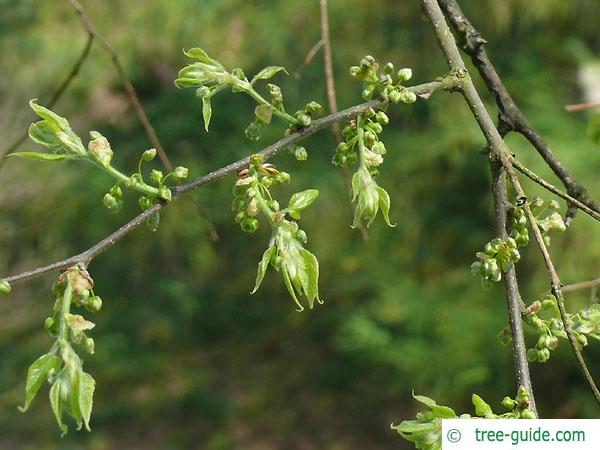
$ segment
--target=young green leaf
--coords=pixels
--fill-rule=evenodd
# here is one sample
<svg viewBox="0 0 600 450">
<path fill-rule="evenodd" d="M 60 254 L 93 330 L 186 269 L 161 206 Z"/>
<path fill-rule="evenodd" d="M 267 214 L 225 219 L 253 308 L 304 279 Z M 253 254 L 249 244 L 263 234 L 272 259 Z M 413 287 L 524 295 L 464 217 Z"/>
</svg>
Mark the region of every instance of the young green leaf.
<svg viewBox="0 0 600 450">
<path fill-rule="evenodd" d="M 309 206 L 315 201 L 319 194 L 319 191 L 315 189 L 309 189 L 304 191 L 293 194 L 289 202 L 288 207 L 290 214 L 293 218 L 298 219 L 301 211 Z"/>
<path fill-rule="evenodd" d="M 95 380 L 91 375 L 85 372 L 81 371 L 79 375 L 79 406 L 85 427 L 87 431 L 91 431 L 89 425 L 93 404 L 93 396 L 95 388 Z"/>
<path fill-rule="evenodd" d="M 207 53 L 203 49 L 196 47 L 197 48 L 192 48 L 186 51 L 184 49 L 184 53 L 188 58 L 196 59 L 205 64 L 212 65 L 216 67 L 222 68 L 222 65 L 217 61 L 209 57 Z"/>
<path fill-rule="evenodd" d="M 61 360 L 58 356 L 51 354 L 45 354 L 40 357 L 29 366 L 25 390 L 26 398 L 23 407 L 19 407 L 21 412 L 26 412 L 42 385 L 47 379 L 49 371 L 52 369 L 58 370 L 61 365 Z"/>
<path fill-rule="evenodd" d="M 476 409 L 476 415 L 482 417 L 490 417 L 494 416 L 493 412 L 489 404 L 484 401 L 481 397 L 476 394 L 472 394 L 472 402 Z"/>
<path fill-rule="evenodd" d="M 212 110 L 210 97 L 207 96 L 202 98 L 203 108 L 203 116 L 205 127 L 205 129 L 208 133 L 208 129 L 212 113 Z"/>
<path fill-rule="evenodd" d="M 17 152 L 6 155 L 6 157 L 17 157 L 25 159 L 37 160 L 53 162 L 59 162 L 70 159 L 74 159 L 74 155 L 60 154 L 48 153 L 29 151 L 23 152 Z"/>
<path fill-rule="evenodd" d="M 319 266 L 317 258 L 309 251 L 305 249 L 301 249 L 301 254 L 305 265 L 307 276 L 306 286 L 303 287 L 308 300 L 310 309 L 312 309 L 314 304 L 315 298 L 319 303 L 323 302 L 319 299 L 318 288 Z"/>
<path fill-rule="evenodd" d="M 386 190 L 378 185 L 377 190 L 379 197 L 379 204 L 382 214 L 387 225 L 391 227 L 395 227 L 397 225 L 391 223 L 389 218 L 390 202 L 390 197 Z"/>
<path fill-rule="evenodd" d="M 255 286 L 251 293 L 252 295 L 257 291 L 260 286 L 265 275 L 267 269 L 271 260 L 275 255 L 277 250 L 275 246 L 271 245 L 264 253 L 262 258 L 258 265 L 258 269 L 257 274 Z"/>
<path fill-rule="evenodd" d="M 32 99 L 29 103 L 30 106 L 37 115 L 42 118 L 64 131 L 70 130 L 69 122 L 64 118 L 58 115 L 52 111 L 36 103 L 37 99 Z"/>
<path fill-rule="evenodd" d="M 288 73 L 285 67 L 279 66 L 267 66 L 254 76 L 250 83 L 252 85 L 259 80 L 264 80 L 269 79 L 279 72 L 282 71 L 287 74 Z"/>
<path fill-rule="evenodd" d="M 62 380 L 59 378 L 52 386 L 49 394 L 51 406 L 59 427 L 61 431 L 61 437 L 68 433 L 68 427 L 63 423 L 62 418 L 61 390 Z"/>
</svg>

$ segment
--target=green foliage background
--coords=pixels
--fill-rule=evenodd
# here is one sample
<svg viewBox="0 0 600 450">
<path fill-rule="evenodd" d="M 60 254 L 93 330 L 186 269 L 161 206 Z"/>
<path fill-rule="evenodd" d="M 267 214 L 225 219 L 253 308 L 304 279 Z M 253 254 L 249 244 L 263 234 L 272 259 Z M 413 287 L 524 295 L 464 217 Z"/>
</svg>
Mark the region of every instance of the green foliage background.
<svg viewBox="0 0 600 450">
<path fill-rule="evenodd" d="M 468 411 L 472 391 L 496 405 L 514 390 L 511 351 L 498 343 L 497 334 L 507 322 L 501 285 L 485 293 L 468 271 L 473 256 L 493 235 L 489 174 L 480 134 L 460 96 L 441 93 L 426 102 L 389 108 L 391 122 L 382 135 L 390 152 L 379 180 L 392 196 L 393 230 L 377 219 L 366 243 L 350 227 L 351 213 L 341 172 L 329 164 L 335 143 L 327 130 L 306 141 L 310 159 L 303 164 L 284 154 L 273 162 L 292 174 L 292 185 L 280 194 L 315 187 L 322 191 L 317 203 L 302 216 L 310 247 L 320 260 L 323 306 L 297 314 L 279 278 L 270 271 L 259 293 L 250 296 L 257 264 L 269 237 L 265 228 L 253 236 L 240 232 L 230 213 L 232 177 L 191 194 L 210 213 L 221 239 L 212 242 L 205 223 L 185 199 L 166 209 L 156 235 L 141 227 L 89 266 L 105 305 L 93 333 L 98 351 L 84 365 L 98 381 L 91 433 L 71 433 L 61 441 L 44 392 L 25 416 L 18 413 L 28 364 L 51 345 L 41 326 L 51 307 L 51 276 L 15 287 L 13 295 L 0 302 L 0 449 L 301 449 L 410 448 L 388 425 L 413 415 L 418 406 L 410 397 L 411 389 Z M 248 75 L 269 64 L 284 64 L 293 76 L 279 79 L 291 109 L 312 98 L 326 105 L 321 53 L 309 65 L 301 66 L 306 53 L 320 37 L 318 1 L 126 1 L 84 2 L 92 21 L 119 52 L 170 157 L 197 176 L 251 153 L 276 140 L 284 129 L 271 125 L 259 144 L 244 139 L 243 128 L 251 119 L 253 105 L 247 98 L 224 93 L 214 99 L 210 133 L 203 132 L 200 101 L 189 91 L 176 90 L 171 84 L 185 59 L 180 49 L 199 45 L 230 68 L 241 65 Z M 513 95 L 562 160 L 596 198 L 600 198 L 600 153 L 586 134 L 586 115 L 565 113 L 563 104 L 582 100 L 576 73 L 581 64 L 598 61 L 600 4 L 589 1 L 468 1 L 460 3 L 489 41 L 488 50 Z M 70 255 L 90 246 L 137 213 L 136 196 L 127 195 L 125 209 L 115 217 L 100 204 L 112 181 L 94 168 L 70 162 L 61 166 L 10 159 L 0 174 L 0 273 L 9 274 Z M 0 0 L 0 131 L 4 148 L 32 121 L 26 100 L 38 96 L 42 105 L 83 48 L 85 35 L 67 1 Z M 416 84 L 446 73 L 445 63 L 417 2 L 330 0 L 330 17 L 339 107 L 360 103 L 360 88 L 346 73 L 364 54 L 412 68 Z M 111 140 L 118 167 L 133 168 L 140 153 L 150 146 L 107 57 L 96 45 L 70 90 L 55 108 L 84 136 L 88 129 L 98 129 Z M 599 417 L 565 342 L 546 365 L 532 367 L 540 413 L 545 417 Z M 551 250 L 565 283 L 598 277 L 600 249 L 597 225 L 581 213 L 568 233 L 553 238 Z M 531 247 L 517 266 L 525 299 L 531 301 L 548 287 L 540 256 Z M 557 182 L 522 138 L 510 136 L 510 147 L 534 170 Z M 593 372 L 600 377 L 600 345 L 592 343 L 585 351 Z M 589 291 L 568 295 L 568 306 L 574 310 L 589 302 Z M 542 192 L 525 181 L 531 195 Z"/>
</svg>

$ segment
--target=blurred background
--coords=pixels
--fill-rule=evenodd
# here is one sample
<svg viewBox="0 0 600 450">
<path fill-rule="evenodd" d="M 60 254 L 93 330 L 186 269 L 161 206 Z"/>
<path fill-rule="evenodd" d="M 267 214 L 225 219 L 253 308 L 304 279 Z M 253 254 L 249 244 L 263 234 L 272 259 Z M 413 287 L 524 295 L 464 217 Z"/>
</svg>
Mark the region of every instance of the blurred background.
<svg viewBox="0 0 600 450">
<path fill-rule="evenodd" d="M 382 134 L 389 151 L 379 181 L 391 194 L 394 229 L 376 219 L 366 243 L 351 227 L 351 211 L 341 171 L 330 164 L 335 142 L 327 130 L 305 141 L 310 157 L 305 163 L 283 153 L 272 162 L 292 174 L 292 183 L 276 193 L 284 200 L 294 191 L 315 187 L 322 191 L 317 203 L 303 214 L 302 225 L 321 264 L 320 291 L 325 304 L 297 313 L 277 273 L 270 269 L 260 292 L 250 297 L 257 265 L 270 235 L 266 226 L 252 236 L 241 232 L 230 211 L 232 176 L 190 194 L 210 215 L 220 239 L 213 240 L 207 226 L 188 201 L 178 201 L 165 211 L 156 235 L 142 226 L 94 261 L 89 268 L 105 306 L 95 321 L 96 356 L 85 358 L 85 368 L 98 380 L 91 433 L 72 431 L 61 440 L 44 389 L 24 416 L 20 412 L 27 366 L 53 344 L 42 326 L 52 307 L 51 288 L 55 273 L 17 286 L 0 304 L 0 449 L 320 449 L 324 450 L 412 448 L 388 427 L 418 410 L 410 391 L 428 395 L 463 412 L 471 412 L 470 395 L 475 391 L 497 408 L 502 398 L 514 392 L 512 353 L 496 339 L 507 319 L 504 295 L 500 284 L 485 293 L 469 269 L 475 253 L 494 235 L 487 159 L 480 154 L 483 140 L 460 96 L 440 93 L 425 102 L 389 108 L 391 123 Z M 255 107 L 246 96 L 221 93 L 214 100 L 210 133 L 203 130 L 200 101 L 191 90 L 176 90 L 172 82 L 186 61 L 181 49 L 199 45 L 230 68 L 241 66 L 251 75 L 267 64 L 286 65 L 291 75 L 277 77 L 292 112 L 312 99 L 326 105 L 322 53 L 303 66 L 306 54 L 320 38 L 318 1 L 205 0 L 87 1 L 82 2 L 92 22 L 117 50 L 166 151 L 174 164 L 188 166 L 193 178 L 252 153 L 282 136 L 283 126 L 273 123 L 256 144 L 242 135 Z M 600 152 L 591 127 L 593 112 L 566 113 L 564 104 L 600 100 L 599 3 L 595 1 L 464 1 L 460 5 L 489 42 L 488 51 L 513 96 L 559 157 L 596 199 L 600 199 Z M 0 274 L 7 275 L 69 256 L 89 247 L 138 213 L 137 195 L 125 192 L 125 208 L 116 216 L 102 207 L 102 195 L 113 185 L 108 177 L 87 164 L 56 164 L 10 159 L 0 173 Z M 82 51 L 87 37 L 68 1 L 0 0 L 0 133 L 3 151 L 33 120 L 26 101 L 37 97 L 43 105 Z M 445 63 L 417 1 L 330 0 L 330 25 L 339 109 L 361 102 L 360 87 L 347 72 L 365 54 L 413 69 L 415 85 L 446 73 Z M 68 118 L 85 143 L 90 128 L 106 134 L 115 152 L 114 165 L 133 172 L 141 152 L 151 147 L 106 53 L 96 43 L 80 74 L 53 110 Z M 547 364 L 531 366 L 540 413 L 546 418 L 598 418 L 598 411 L 564 340 Z M 600 271 L 598 225 L 580 213 L 569 232 L 553 237 L 551 251 L 565 284 L 598 277 Z M 530 245 L 517 267 L 524 298 L 528 303 L 543 294 L 548 284 L 540 255 Z M 512 135 L 507 140 L 520 159 L 553 183 L 559 183 L 523 139 Z M 592 372 L 600 377 L 600 345 L 593 343 L 584 350 Z M 595 300 L 586 289 L 567 296 L 572 311 Z M 530 196 L 543 193 L 526 180 L 522 181 Z M 494 116 L 493 102 L 476 81 Z M 529 346 L 535 345 L 535 335 L 528 333 Z M 28 140 L 20 149 L 35 149 Z"/>
</svg>

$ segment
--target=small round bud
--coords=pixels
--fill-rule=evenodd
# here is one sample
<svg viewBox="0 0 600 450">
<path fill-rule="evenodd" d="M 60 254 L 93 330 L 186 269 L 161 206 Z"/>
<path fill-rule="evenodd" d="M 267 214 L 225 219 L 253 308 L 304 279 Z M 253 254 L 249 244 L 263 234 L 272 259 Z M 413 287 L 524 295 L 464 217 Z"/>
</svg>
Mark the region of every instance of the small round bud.
<svg viewBox="0 0 600 450">
<path fill-rule="evenodd" d="M 199 98 L 203 98 L 210 95 L 211 93 L 210 88 L 209 88 L 206 86 L 201 86 L 196 90 L 196 94 Z"/>
<path fill-rule="evenodd" d="M 502 400 L 502 406 L 510 410 L 512 410 L 516 407 L 517 403 L 516 401 L 511 398 L 507 396 Z"/>
<path fill-rule="evenodd" d="M 538 362 L 543 363 L 549 360 L 550 358 L 550 350 L 547 348 L 543 348 L 538 351 Z"/>
<path fill-rule="evenodd" d="M 542 206 L 544 202 L 542 198 L 538 197 L 534 197 L 530 202 L 530 207 L 533 208 L 538 208 Z"/>
<path fill-rule="evenodd" d="M 299 229 L 296 233 L 295 236 L 298 240 L 305 244 L 307 243 L 307 237 L 306 233 L 302 230 Z"/>
<path fill-rule="evenodd" d="M 294 157 L 299 161 L 303 161 L 307 160 L 308 156 L 308 154 L 306 148 L 302 146 L 300 146 L 295 148 L 294 153 Z"/>
<path fill-rule="evenodd" d="M 248 217 L 248 216 L 245 210 L 243 211 L 239 211 L 235 216 L 235 221 L 236 223 L 240 223 Z"/>
<path fill-rule="evenodd" d="M 305 105 L 305 109 L 308 114 L 311 114 L 321 109 L 322 107 L 320 104 L 314 101 L 311 101 Z"/>
<path fill-rule="evenodd" d="M 291 177 L 290 177 L 289 173 L 283 171 L 276 175 L 276 181 L 280 184 L 284 184 L 289 182 Z"/>
<path fill-rule="evenodd" d="M 279 211 L 280 206 L 278 201 L 273 199 L 274 200 L 267 200 L 267 205 L 271 210 L 275 211 Z"/>
<path fill-rule="evenodd" d="M 44 323 L 44 328 L 46 332 L 53 336 L 56 335 L 58 327 L 58 321 L 53 317 L 47 317 Z"/>
<path fill-rule="evenodd" d="M 139 204 L 142 210 L 144 211 L 148 209 L 152 206 L 152 201 L 150 198 L 143 196 L 139 198 Z"/>
<path fill-rule="evenodd" d="M 358 75 L 360 71 L 360 67 L 356 66 L 351 66 L 349 70 L 350 76 L 354 78 Z"/>
<path fill-rule="evenodd" d="M 167 201 L 171 201 L 172 199 L 172 192 L 168 187 L 164 186 L 163 185 L 160 189 L 159 187 L 159 194 L 158 192 L 159 197 Z"/>
<path fill-rule="evenodd" d="M 556 210 L 560 210 L 560 206 L 559 202 L 553 199 L 549 202 L 548 207 L 551 209 Z"/>
<path fill-rule="evenodd" d="M 386 74 L 390 75 L 393 73 L 394 69 L 394 65 L 390 62 L 388 62 L 383 68 L 383 72 Z"/>
<path fill-rule="evenodd" d="M 400 92 L 400 100 L 404 103 L 408 104 L 413 103 L 417 100 L 417 97 L 415 93 L 410 90 L 406 89 L 405 89 Z"/>
<path fill-rule="evenodd" d="M 11 286 L 6 280 L 2 279 L 0 281 L 0 296 L 5 296 L 11 293 L 12 288 Z"/>
<path fill-rule="evenodd" d="M 189 172 L 188 168 L 181 166 L 177 166 L 173 172 L 174 177 L 178 180 L 183 180 L 187 178 L 189 174 Z"/>
<path fill-rule="evenodd" d="M 88 353 L 93 354 L 95 353 L 95 344 L 94 339 L 89 337 L 85 337 L 82 343 L 84 348 Z"/>
<path fill-rule="evenodd" d="M 155 148 L 151 148 L 151 149 L 144 151 L 142 155 L 142 159 L 147 162 L 152 161 L 156 156 L 157 152 Z"/>
<path fill-rule="evenodd" d="M 88 144 L 88 150 L 92 157 L 97 161 L 104 167 L 108 167 L 112 159 L 113 152 L 107 139 L 99 133 L 95 131 L 90 132 L 92 139 Z"/>
<path fill-rule="evenodd" d="M 246 200 L 242 197 L 236 196 L 238 197 L 235 197 L 232 203 L 232 211 L 239 211 L 245 208 L 246 204 Z"/>
<path fill-rule="evenodd" d="M 112 211 L 116 211 L 118 207 L 118 202 L 116 198 L 112 195 L 108 193 L 104 195 L 103 200 L 103 205 L 108 209 Z"/>
<path fill-rule="evenodd" d="M 120 186 L 116 185 L 114 186 L 113 186 L 109 192 L 114 198 L 118 200 L 122 198 L 122 190 Z"/>
<path fill-rule="evenodd" d="M 558 346 L 559 342 L 558 338 L 555 336 L 548 336 L 546 340 L 546 344 L 547 348 L 551 350 L 555 350 Z"/>
<path fill-rule="evenodd" d="M 245 232 L 251 233 L 256 231 L 258 228 L 259 224 L 257 219 L 251 218 L 245 218 L 241 223 L 241 229 Z"/>
<path fill-rule="evenodd" d="M 527 408 L 525 408 L 525 409 L 521 411 L 521 418 L 524 419 L 535 419 L 537 418 L 534 412 Z"/>
<path fill-rule="evenodd" d="M 412 77 L 412 70 L 409 68 L 403 68 L 398 71 L 397 75 L 400 82 L 409 81 Z"/>
<path fill-rule="evenodd" d="M 583 334 L 578 334 L 577 337 L 577 342 L 583 347 L 588 345 L 588 341 L 587 337 Z"/>
<path fill-rule="evenodd" d="M 86 309 L 91 312 L 93 313 L 97 313 L 101 310 L 102 304 L 102 299 L 98 296 L 93 296 L 88 299 L 85 305 Z"/>
<path fill-rule="evenodd" d="M 538 360 L 539 355 L 539 351 L 537 349 L 533 348 L 527 350 L 527 359 L 529 362 L 533 362 Z"/>
<path fill-rule="evenodd" d="M 296 118 L 298 122 L 299 125 L 304 127 L 310 125 L 311 121 L 311 117 L 308 114 L 302 113 L 298 114 L 296 114 Z"/>
<path fill-rule="evenodd" d="M 400 91 L 396 90 L 398 89 L 394 89 L 389 92 L 389 98 L 392 102 L 396 104 L 400 102 L 401 98 Z"/>
<path fill-rule="evenodd" d="M 163 178 L 163 174 L 162 171 L 154 169 L 151 172 L 150 177 L 153 182 L 157 184 L 160 184 Z"/>
<path fill-rule="evenodd" d="M 389 119 L 386 113 L 382 111 L 378 111 L 376 114 L 376 121 L 381 124 L 383 125 L 387 125 L 389 123 Z"/>
</svg>

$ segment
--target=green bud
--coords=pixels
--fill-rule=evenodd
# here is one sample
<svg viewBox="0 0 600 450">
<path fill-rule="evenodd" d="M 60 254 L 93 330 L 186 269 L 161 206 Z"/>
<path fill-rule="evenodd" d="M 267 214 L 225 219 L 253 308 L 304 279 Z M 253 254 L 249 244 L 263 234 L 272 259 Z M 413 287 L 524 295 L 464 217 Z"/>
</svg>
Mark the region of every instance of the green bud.
<svg viewBox="0 0 600 450">
<path fill-rule="evenodd" d="M 555 336 L 548 336 L 546 340 L 546 344 L 547 348 L 551 350 L 555 350 L 558 346 L 559 342 L 558 338 Z"/>
<path fill-rule="evenodd" d="M 260 140 L 261 136 L 261 134 L 262 126 L 255 122 L 253 122 L 247 126 L 244 132 L 245 136 L 250 140 L 252 141 L 256 141 Z"/>
<path fill-rule="evenodd" d="M 295 115 L 299 125 L 304 127 L 310 125 L 311 121 L 311 119 L 310 115 L 300 112 Z"/>
<path fill-rule="evenodd" d="M 381 124 L 383 125 L 387 125 L 389 123 L 389 119 L 386 113 L 382 111 L 378 111 L 376 114 L 376 121 Z"/>
<path fill-rule="evenodd" d="M 116 211 L 118 207 L 118 202 L 116 198 L 112 195 L 108 193 L 104 195 L 103 200 L 103 205 L 108 209 L 112 211 Z"/>
<path fill-rule="evenodd" d="M 95 353 L 95 343 L 93 338 L 88 337 L 84 337 L 83 341 L 82 343 L 84 348 L 88 353 L 93 354 Z"/>
<path fill-rule="evenodd" d="M 203 98 L 211 95 L 211 89 L 206 86 L 200 86 L 196 91 L 196 96 L 200 97 L 198 98 Z"/>
<path fill-rule="evenodd" d="M 158 228 L 160 221 L 160 215 L 159 211 L 156 212 L 150 215 L 150 217 L 146 220 L 146 224 L 149 229 L 153 232 L 155 232 Z"/>
<path fill-rule="evenodd" d="M 104 167 L 108 167 L 112 159 L 113 153 L 109 143 L 106 138 L 96 131 L 91 131 L 89 135 L 93 138 L 88 144 L 88 150 L 92 157 L 100 163 Z"/>
<path fill-rule="evenodd" d="M 532 320 L 532 327 L 536 329 L 541 329 L 543 326 L 543 320 L 536 316 Z"/>
<path fill-rule="evenodd" d="M 308 157 L 307 151 L 305 147 L 301 146 L 299 146 L 295 148 L 294 153 L 296 160 L 301 161 L 305 161 Z"/>
<path fill-rule="evenodd" d="M 412 70 L 409 68 L 403 68 L 398 71 L 397 75 L 400 82 L 409 81 L 412 77 Z"/>
<path fill-rule="evenodd" d="M 114 185 L 109 192 L 114 198 L 118 200 L 122 198 L 122 190 L 119 185 Z"/>
<path fill-rule="evenodd" d="M 240 223 L 245 220 L 248 216 L 248 215 L 245 210 L 243 211 L 239 211 L 235 216 L 235 221 L 236 223 Z"/>
<path fill-rule="evenodd" d="M 189 174 L 189 172 L 188 168 L 181 166 L 177 166 L 173 172 L 174 177 L 178 180 L 183 180 L 187 178 Z"/>
<path fill-rule="evenodd" d="M 556 210 L 560 210 L 560 204 L 555 200 L 553 199 L 549 202 L 548 207 L 551 209 Z"/>
<path fill-rule="evenodd" d="M 151 199 L 147 197 L 143 196 L 139 198 L 139 204 L 142 210 L 144 211 L 148 209 L 152 206 L 153 203 Z"/>
<path fill-rule="evenodd" d="M 538 208 L 542 206 L 544 202 L 542 198 L 538 197 L 534 197 L 530 202 L 530 207 L 533 208 Z"/>
<path fill-rule="evenodd" d="M 417 97 L 415 93 L 410 90 L 406 89 L 403 89 L 400 93 L 400 100 L 404 103 L 408 104 L 413 103 L 417 100 Z"/>
<path fill-rule="evenodd" d="M 543 348 L 538 351 L 538 362 L 543 363 L 549 360 L 550 358 L 550 350 L 547 348 Z"/>
<path fill-rule="evenodd" d="M 511 398 L 507 396 L 502 400 L 502 401 L 501 405 L 510 410 L 512 410 L 516 407 L 517 403 L 516 401 Z"/>
<path fill-rule="evenodd" d="M 388 62 L 383 68 L 383 72 L 386 74 L 390 75 L 393 73 L 394 69 L 394 65 L 390 62 Z"/>
<path fill-rule="evenodd" d="M 273 199 L 274 200 L 267 200 L 267 205 L 271 210 L 275 211 L 279 211 L 280 207 L 278 201 Z"/>
<path fill-rule="evenodd" d="M 356 78 L 360 71 L 360 67 L 356 66 L 352 66 L 351 68 L 350 66 L 349 72 L 351 77 Z"/>
<path fill-rule="evenodd" d="M 156 156 L 157 152 L 155 148 L 151 148 L 151 149 L 144 151 L 142 155 L 142 159 L 147 162 L 152 161 Z"/>
<path fill-rule="evenodd" d="M 163 178 L 163 174 L 162 171 L 154 169 L 153 169 L 150 176 L 151 180 L 156 184 L 160 184 Z"/>
<path fill-rule="evenodd" d="M 552 295 L 552 298 L 548 297 L 543 300 L 542 303 L 542 308 L 545 309 L 549 309 L 553 308 L 556 303 L 556 301 Z"/>
<path fill-rule="evenodd" d="M 253 218 L 245 218 L 241 223 L 241 229 L 245 232 L 251 233 L 256 231 L 258 229 L 259 225 L 258 220 Z"/>
<path fill-rule="evenodd" d="M 159 188 L 159 194 L 158 192 L 159 197 L 167 201 L 171 201 L 172 199 L 172 191 L 168 188 L 169 187 L 163 186 Z"/>
<path fill-rule="evenodd" d="M 527 408 L 525 408 L 525 409 L 521 411 L 521 418 L 524 419 L 535 419 L 537 418 L 534 412 Z"/>
<path fill-rule="evenodd" d="M 233 199 L 232 206 L 232 211 L 239 211 L 245 208 L 246 206 L 246 202 L 244 198 L 238 196 Z"/>
<path fill-rule="evenodd" d="M 307 243 L 307 237 L 306 233 L 302 230 L 299 229 L 296 233 L 295 236 L 298 240 L 305 244 Z"/>
<path fill-rule="evenodd" d="M 396 89 L 394 89 L 389 92 L 389 98 L 392 102 L 396 104 L 400 102 L 402 97 L 401 96 L 400 91 Z"/>
<path fill-rule="evenodd" d="M 310 101 L 312 102 L 307 103 L 305 107 L 306 112 L 309 114 L 311 114 L 321 109 L 322 107 L 320 104 L 314 101 Z"/>
<path fill-rule="evenodd" d="M 9 295 L 12 289 L 11 286 L 6 280 L 2 279 L 0 279 L 0 296 L 4 296 Z"/>
<path fill-rule="evenodd" d="M 583 334 L 578 334 L 577 337 L 577 342 L 583 347 L 588 345 L 588 341 L 587 337 Z"/>
<path fill-rule="evenodd" d="M 101 310 L 102 304 L 102 299 L 98 296 L 93 296 L 88 299 L 85 305 L 86 309 L 91 312 L 93 313 L 97 313 Z"/>
<path fill-rule="evenodd" d="M 277 183 L 282 184 L 288 183 L 289 182 L 291 177 L 290 177 L 289 173 L 285 172 L 282 171 L 277 174 L 275 178 L 276 178 Z"/>
<path fill-rule="evenodd" d="M 539 352 L 537 349 L 533 348 L 527 350 L 527 360 L 530 362 L 537 361 L 539 356 Z"/>
<path fill-rule="evenodd" d="M 365 100 L 370 100 L 372 96 L 374 91 L 375 85 L 371 84 L 369 85 L 363 89 L 362 94 L 362 98 Z"/>
<path fill-rule="evenodd" d="M 44 323 L 44 328 L 48 333 L 52 335 L 56 334 L 57 328 L 58 323 L 54 317 L 47 317 Z"/>
</svg>

